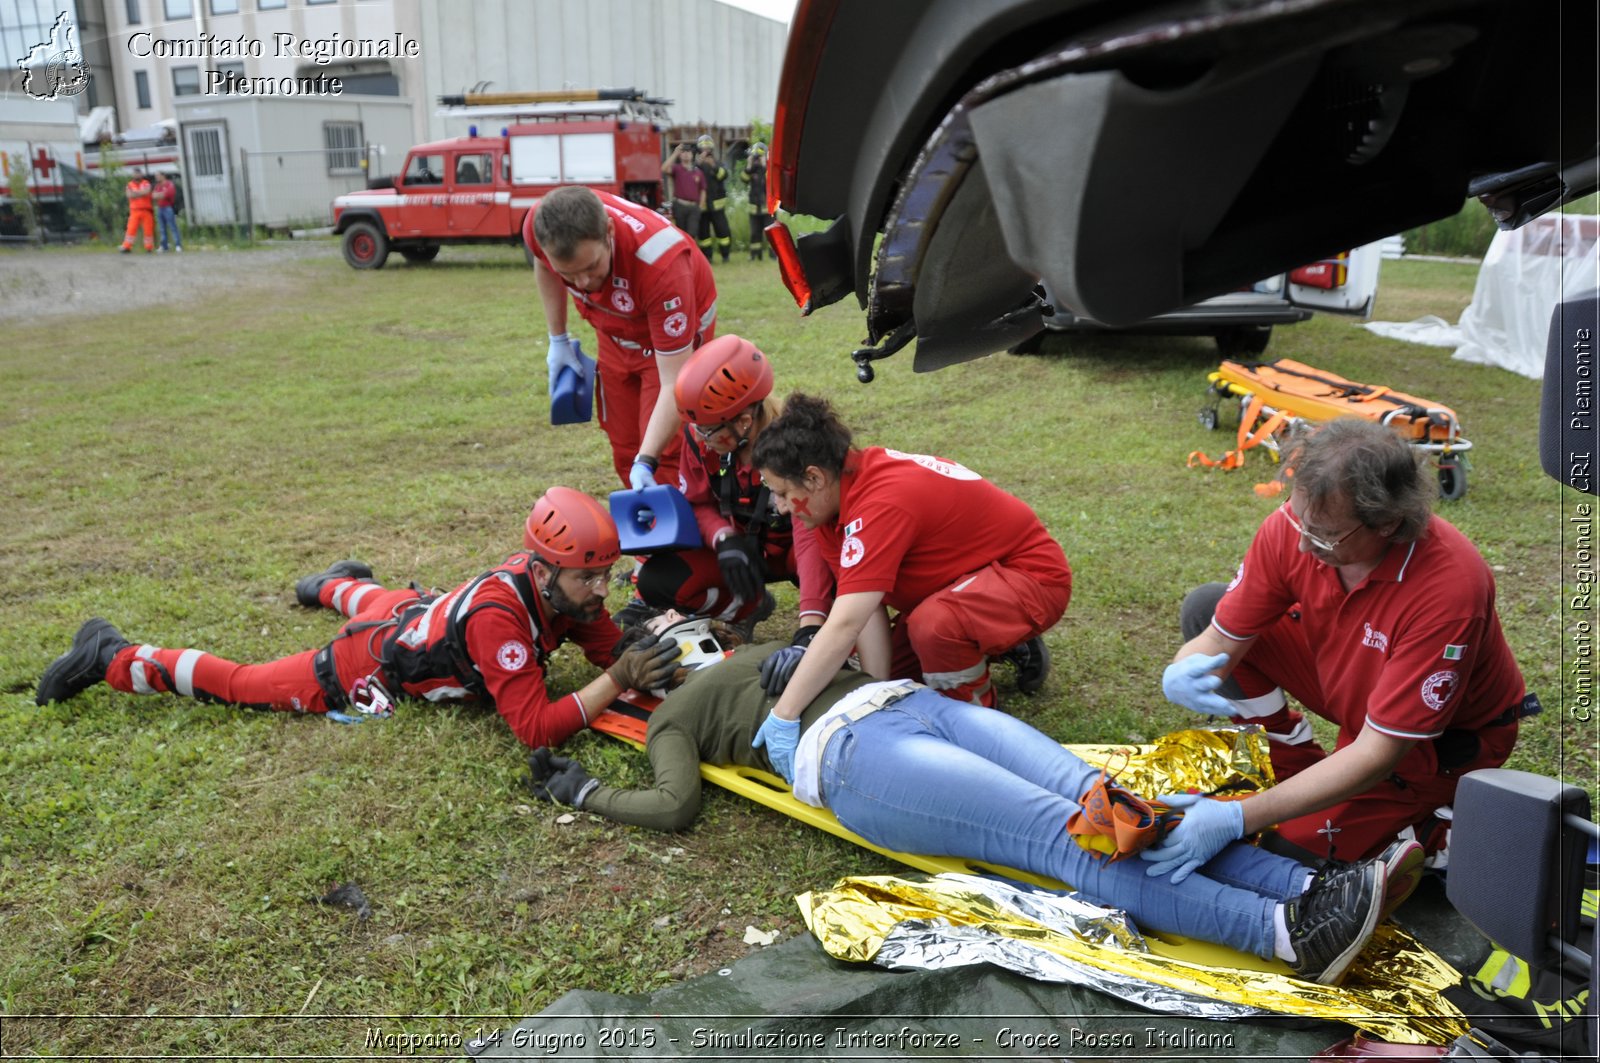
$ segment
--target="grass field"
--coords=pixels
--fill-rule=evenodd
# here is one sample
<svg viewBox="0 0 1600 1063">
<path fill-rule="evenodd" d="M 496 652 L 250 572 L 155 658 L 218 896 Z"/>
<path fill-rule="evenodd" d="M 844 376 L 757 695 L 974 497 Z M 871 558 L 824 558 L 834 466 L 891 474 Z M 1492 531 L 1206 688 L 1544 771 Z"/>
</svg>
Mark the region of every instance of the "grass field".
<svg viewBox="0 0 1600 1063">
<path fill-rule="evenodd" d="M 0 444 L 8 518 L 0 530 L 0 778 L 0 1014 L 0 1036 L 7 1054 L 359 1054 L 369 1014 L 435 1016 L 387 1023 L 416 1033 L 468 1031 L 535 1012 L 571 988 L 642 991 L 715 968 L 745 952 L 745 926 L 803 933 L 791 896 L 848 874 L 892 871 L 887 861 L 717 792 L 692 831 L 664 837 L 578 815 L 568 823 L 522 790 L 524 751 L 491 711 L 406 705 L 393 721 L 358 726 L 95 689 L 65 705 L 33 706 L 36 677 L 88 615 L 106 615 L 131 638 L 261 661 L 326 643 L 338 618 L 295 605 L 293 580 L 344 556 L 368 560 L 382 580 L 452 586 L 517 549 L 528 505 L 558 481 L 599 494 L 615 487 L 599 430 L 545 424 L 543 320 L 520 253 L 447 249 L 433 266 L 351 272 L 332 247 L 275 284 L 270 300 L 232 293 L 189 306 L 8 327 L 0 362 L 7 393 Z M 1231 444 L 1196 421 L 1215 348 L 1203 339 L 1083 339 L 916 376 L 908 352 L 881 364 L 876 384 L 857 385 L 847 354 L 863 337 L 854 301 L 799 320 L 772 266 L 719 265 L 720 331 L 747 334 L 773 355 L 781 387 L 831 395 L 863 442 L 954 457 L 1031 502 L 1064 546 L 1076 575 L 1070 611 L 1048 638 L 1056 669 L 1039 697 L 1019 698 L 999 670 L 1007 708 L 1064 741 L 1141 741 L 1192 719 L 1160 698 L 1159 670 L 1176 645 L 1176 605 L 1190 585 L 1228 576 L 1268 507 L 1250 488 L 1270 473 L 1264 457 L 1233 473 L 1185 469 L 1187 453 Z M 1537 469 L 1538 383 L 1323 318 L 1277 332 L 1271 351 L 1452 404 L 1476 446 L 1466 498 L 1443 507 L 1495 567 L 1505 631 L 1547 713 L 1526 725 L 1514 766 L 1594 781 L 1593 731 L 1563 711 L 1570 650 L 1562 605 L 1564 492 Z M 1378 317 L 1456 316 L 1471 294 L 1475 266 L 1385 262 Z M 586 734 L 568 746 L 596 775 L 618 784 L 647 777 L 643 754 Z M 370 920 L 311 902 L 340 883 L 357 882 L 373 902 Z M 553 685 L 570 690 L 592 673 L 573 650 L 557 656 Z M 762 631 L 788 636 L 793 592 Z"/>
</svg>

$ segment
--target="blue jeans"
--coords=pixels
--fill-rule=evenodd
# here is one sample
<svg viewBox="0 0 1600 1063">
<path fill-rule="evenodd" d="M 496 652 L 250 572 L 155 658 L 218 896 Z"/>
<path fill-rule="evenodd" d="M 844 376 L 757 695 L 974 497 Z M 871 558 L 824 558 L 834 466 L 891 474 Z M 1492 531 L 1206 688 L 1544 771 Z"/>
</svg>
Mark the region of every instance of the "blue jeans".
<svg viewBox="0 0 1600 1063">
<path fill-rule="evenodd" d="M 160 207 L 157 211 L 158 228 L 160 236 L 160 247 L 164 250 L 169 248 L 168 237 L 169 230 L 171 234 L 172 246 L 181 248 L 181 237 L 178 226 L 175 209 L 171 207 Z"/>
<path fill-rule="evenodd" d="M 875 844 L 899 851 L 982 860 L 1061 879 L 1089 899 L 1126 910 L 1141 928 L 1214 942 L 1268 959 L 1274 955 L 1274 907 L 1303 889 L 1306 867 L 1244 843 L 1233 843 L 1177 887 L 1168 876 L 1148 877 L 1147 863 L 1134 857 L 1113 863 L 1080 847 L 1065 833 L 1066 820 L 1080 808 L 1076 801 L 1100 773 L 1038 730 L 1000 712 L 922 690 L 844 727 L 831 737 L 822 755 L 823 799 L 844 825 Z"/>
</svg>

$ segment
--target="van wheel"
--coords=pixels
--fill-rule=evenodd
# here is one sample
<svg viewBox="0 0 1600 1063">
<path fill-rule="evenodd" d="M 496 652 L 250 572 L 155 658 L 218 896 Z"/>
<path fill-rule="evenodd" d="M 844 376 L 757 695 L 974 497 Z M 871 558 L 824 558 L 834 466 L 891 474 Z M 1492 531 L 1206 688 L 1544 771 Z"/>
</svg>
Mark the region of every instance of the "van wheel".
<svg viewBox="0 0 1600 1063">
<path fill-rule="evenodd" d="M 426 264 L 437 258 L 440 250 L 439 245 L 400 249 L 400 253 L 408 263 L 417 264 Z"/>
<path fill-rule="evenodd" d="M 1269 345 L 1272 331 L 1271 326 L 1236 326 L 1219 331 L 1214 339 L 1220 354 L 1227 359 L 1263 354 Z"/>
<path fill-rule="evenodd" d="M 386 234 L 371 222 L 360 221 L 352 224 L 345 232 L 342 247 L 344 258 L 350 267 L 361 270 L 382 268 L 388 256 L 389 242 Z"/>
</svg>

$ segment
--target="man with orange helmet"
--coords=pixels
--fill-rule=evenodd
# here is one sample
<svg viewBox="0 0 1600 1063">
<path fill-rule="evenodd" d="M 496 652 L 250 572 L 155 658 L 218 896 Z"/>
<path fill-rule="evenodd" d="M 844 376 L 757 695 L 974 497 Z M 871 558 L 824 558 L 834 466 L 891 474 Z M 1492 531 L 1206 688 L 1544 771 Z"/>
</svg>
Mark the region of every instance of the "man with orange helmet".
<svg viewBox="0 0 1600 1063">
<path fill-rule="evenodd" d="M 833 577 L 809 535 L 776 511 L 751 459 L 756 439 L 781 410 L 771 396 L 774 378 L 770 360 L 750 340 L 727 334 L 710 341 L 687 358 L 673 387 L 676 406 L 684 425 L 684 447 L 679 469 L 679 486 L 692 505 L 706 548 L 654 554 L 636 576 L 639 596 L 650 606 L 720 619 L 730 623 L 750 623 L 771 610 L 771 595 L 763 589 L 766 582 L 787 579 L 800 585 L 802 630 L 813 630 L 825 616 Z"/>
<path fill-rule="evenodd" d="M 94 617 L 80 628 L 70 649 L 46 669 L 35 697 L 38 704 L 65 700 L 102 681 L 120 691 L 142 694 L 164 692 L 270 710 L 325 714 L 343 723 L 390 715 L 400 695 L 434 701 L 488 698 L 521 741 L 535 747 L 561 742 L 585 726 L 623 690 L 658 687 L 677 661 L 677 644 L 652 642 L 615 656 L 616 630 L 605 609 L 604 595 L 611 568 L 620 555 L 617 529 L 605 508 L 586 494 L 560 486 L 550 488 L 535 504 L 525 524 L 524 550 L 446 594 L 428 594 L 414 588 L 386 589 L 374 582 L 370 566 L 348 559 L 296 582 L 296 597 L 302 606 L 332 608 L 350 618 L 330 645 L 259 665 L 243 665 L 194 649 L 175 650 L 128 642 L 108 621 Z M 567 640 L 576 642 L 590 661 L 606 671 L 580 690 L 552 701 L 546 687 L 545 666 L 550 655 Z"/>
<path fill-rule="evenodd" d="M 551 391 L 563 366 L 582 371 L 567 325 L 567 295 L 597 334 L 597 417 L 611 444 L 614 467 L 623 483 L 635 489 L 676 481 L 679 425 L 671 389 L 682 360 L 715 333 L 716 289 L 709 263 L 695 251 L 695 239 L 653 211 L 616 196 L 577 185 L 554 189 L 525 217 L 523 239 L 535 262 L 535 273 L 550 339 L 546 360 Z"/>
</svg>

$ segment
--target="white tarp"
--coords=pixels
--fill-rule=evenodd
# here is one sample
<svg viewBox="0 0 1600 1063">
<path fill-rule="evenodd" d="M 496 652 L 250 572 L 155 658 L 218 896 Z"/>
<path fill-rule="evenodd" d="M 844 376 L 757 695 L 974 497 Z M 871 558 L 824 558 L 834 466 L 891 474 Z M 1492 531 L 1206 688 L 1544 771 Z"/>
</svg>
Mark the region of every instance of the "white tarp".
<svg viewBox="0 0 1600 1063">
<path fill-rule="evenodd" d="M 1542 377 L 1550 317 L 1557 303 L 1600 288 L 1600 216 L 1551 214 L 1536 218 L 1517 230 L 1497 232 L 1481 266 L 1473 298 L 1460 320 L 1461 344 L 1452 357 L 1466 361 L 1500 366 L 1534 379 Z"/>
</svg>

